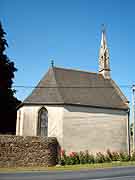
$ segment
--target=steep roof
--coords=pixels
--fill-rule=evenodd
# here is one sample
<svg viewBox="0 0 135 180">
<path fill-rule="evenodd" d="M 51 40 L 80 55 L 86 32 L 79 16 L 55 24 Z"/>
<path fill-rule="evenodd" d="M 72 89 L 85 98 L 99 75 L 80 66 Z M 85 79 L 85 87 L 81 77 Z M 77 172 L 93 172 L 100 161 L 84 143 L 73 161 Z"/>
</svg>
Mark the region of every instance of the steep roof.
<svg viewBox="0 0 135 180">
<path fill-rule="evenodd" d="M 79 105 L 83 105 L 97 107 L 109 108 L 124 109 L 128 109 L 128 101 L 114 81 L 111 79 L 105 79 L 101 74 L 88 72 L 77 70 L 67 69 L 55 67 L 52 68 L 51 67 L 45 76 L 44 76 L 30 95 L 24 100 L 23 104 L 64 104 Z"/>
</svg>

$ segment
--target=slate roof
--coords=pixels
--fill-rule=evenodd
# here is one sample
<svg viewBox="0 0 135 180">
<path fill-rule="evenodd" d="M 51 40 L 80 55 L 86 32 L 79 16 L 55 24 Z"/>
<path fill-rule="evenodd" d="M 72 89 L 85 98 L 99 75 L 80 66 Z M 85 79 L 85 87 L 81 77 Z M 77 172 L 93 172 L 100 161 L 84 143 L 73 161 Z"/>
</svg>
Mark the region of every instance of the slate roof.
<svg viewBox="0 0 135 180">
<path fill-rule="evenodd" d="M 48 71 L 38 84 L 31 94 L 24 100 L 23 104 L 57 104 L 83 105 L 87 106 L 98 107 L 109 108 L 124 109 L 128 109 L 128 101 L 121 91 L 120 89 L 112 79 L 104 79 L 104 78 L 101 74 L 82 71 L 78 70 L 66 69 L 57 67 L 53 67 L 48 70 Z"/>
</svg>

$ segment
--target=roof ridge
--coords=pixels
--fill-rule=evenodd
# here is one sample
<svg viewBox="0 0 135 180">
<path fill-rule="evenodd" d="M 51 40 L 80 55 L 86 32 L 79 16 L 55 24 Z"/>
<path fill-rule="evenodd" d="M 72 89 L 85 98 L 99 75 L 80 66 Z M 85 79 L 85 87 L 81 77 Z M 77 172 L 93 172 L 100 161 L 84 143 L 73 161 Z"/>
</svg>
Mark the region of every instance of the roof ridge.
<svg viewBox="0 0 135 180">
<path fill-rule="evenodd" d="M 97 72 L 92 72 L 78 69 L 66 68 L 65 68 L 54 66 L 53 69 L 57 68 L 55 69 L 61 69 L 69 71 L 73 71 L 82 72 L 86 73 L 93 74 L 101 75 L 102 77 L 102 74 L 100 74 Z"/>
</svg>

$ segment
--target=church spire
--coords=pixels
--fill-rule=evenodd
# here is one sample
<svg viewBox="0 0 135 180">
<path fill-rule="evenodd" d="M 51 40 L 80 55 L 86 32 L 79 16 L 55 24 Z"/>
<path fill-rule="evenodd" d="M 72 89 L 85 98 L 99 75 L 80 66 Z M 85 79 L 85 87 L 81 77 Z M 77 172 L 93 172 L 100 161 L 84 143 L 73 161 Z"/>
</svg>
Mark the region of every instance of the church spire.
<svg viewBox="0 0 135 180">
<path fill-rule="evenodd" d="M 101 73 L 104 77 L 106 79 L 110 79 L 110 70 L 109 55 L 109 51 L 107 46 L 107 42 L 105 28 L 103 24 L 102 31 L 101 42 L 99 54 L 99 73 Z"/>
</svg>

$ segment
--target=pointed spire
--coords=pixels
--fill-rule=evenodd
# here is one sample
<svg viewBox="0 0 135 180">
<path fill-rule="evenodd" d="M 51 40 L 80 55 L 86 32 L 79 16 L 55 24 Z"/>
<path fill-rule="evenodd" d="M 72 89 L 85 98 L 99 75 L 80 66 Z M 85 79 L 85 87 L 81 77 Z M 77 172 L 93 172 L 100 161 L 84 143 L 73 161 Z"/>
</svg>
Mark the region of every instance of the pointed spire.
<svg viewBox="0 0 135 180">
<path fill-rule="evenodd" d="M 101 42 L 99 54 L 99 73 L 103 74 L 104 78 L 109 79 L 110 77 L 110 70 L 109 55 L 109 51 L 107 45 L 107 41 L 105 27 L 106 26 L 102 25 L 102 29 Z"/>
<path fill-rule="evenodd" d="M 102 27 L 102 31 L 101 42 L 101 47 L 105 48 L 103 49 L 107 48 L 107 43 L 106 36 L 105 25 L 103 23 Z"/>
</svg>

